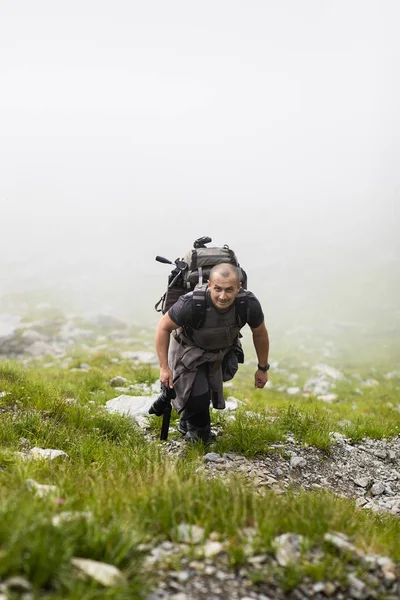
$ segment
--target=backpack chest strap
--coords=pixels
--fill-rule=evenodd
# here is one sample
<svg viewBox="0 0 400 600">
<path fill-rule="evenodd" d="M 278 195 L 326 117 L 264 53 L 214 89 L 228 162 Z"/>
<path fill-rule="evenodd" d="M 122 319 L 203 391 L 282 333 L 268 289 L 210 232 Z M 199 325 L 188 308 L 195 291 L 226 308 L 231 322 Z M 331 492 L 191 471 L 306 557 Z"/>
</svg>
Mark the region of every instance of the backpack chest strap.
<svg viewBox="0 0 400 600">
<path fill-rule="evenodd" d="M 199 329 L 203 327 L 206 319 L 207 299 L 207 284 L 205 284 L 194 289 L 192 297 L 192 310 L 191 317 L 186 325 L 190 328 Z M 246 292 L 241 288 L 235 299 L 235 317 L 236 325 L 242 328 L 247 322 L 247 309 L 248 305 Z"/>
</svg>

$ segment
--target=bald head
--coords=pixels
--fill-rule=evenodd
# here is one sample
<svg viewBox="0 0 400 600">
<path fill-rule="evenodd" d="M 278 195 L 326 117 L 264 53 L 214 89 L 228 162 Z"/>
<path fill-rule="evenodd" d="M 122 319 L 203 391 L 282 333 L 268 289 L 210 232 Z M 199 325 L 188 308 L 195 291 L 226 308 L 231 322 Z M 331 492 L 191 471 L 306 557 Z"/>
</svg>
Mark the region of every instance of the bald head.
<svg viewBox="0 0 400 600">
<path fill-rule="evenodd" d="M 210 270 L 209 280 L 212 284 L 214 277 L 230 278 L 235 277 L 236 285 L 239 286 L 241 282 L 240 281 L 240 276 L 238 268 L 229 263 L 221 263 L 216 265 Z"/>
</svg>

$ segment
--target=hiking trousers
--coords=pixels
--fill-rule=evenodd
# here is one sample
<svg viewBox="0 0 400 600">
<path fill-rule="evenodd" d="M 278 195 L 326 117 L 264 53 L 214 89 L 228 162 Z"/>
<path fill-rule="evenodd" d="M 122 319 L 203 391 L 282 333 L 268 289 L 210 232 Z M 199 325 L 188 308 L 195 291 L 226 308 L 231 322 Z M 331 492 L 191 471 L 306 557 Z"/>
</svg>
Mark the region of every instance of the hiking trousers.
<svg viewBox="0 0 400 600">
<path fill-rule="evenodd" d="M 206 363 L 199 366 L 197 370 L 196 375 L 189 399 L 184 409 L 181 414 L 181 422 L 185 420 L 188 424 L 188 427 L 200 428 L 210 426 L 210 415 L 209 411 L 210 403 L 210 389 L 208 379 L 208 365 Z"/>
</svg>

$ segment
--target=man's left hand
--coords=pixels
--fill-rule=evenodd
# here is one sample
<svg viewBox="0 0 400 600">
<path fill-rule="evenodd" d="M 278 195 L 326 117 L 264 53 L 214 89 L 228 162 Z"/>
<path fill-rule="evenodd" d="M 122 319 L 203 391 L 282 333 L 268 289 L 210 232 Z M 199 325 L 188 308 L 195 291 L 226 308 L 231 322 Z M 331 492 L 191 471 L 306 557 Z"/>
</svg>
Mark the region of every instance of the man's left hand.
<svg viewBox="0 0 400 600">
<path fill-rule="evenodd" d="M 255 374 L 255 388 L 264 388 L 268 380 L 268 372 L 260 371 L 262 370 L 257 370 Z"/>
</svg>

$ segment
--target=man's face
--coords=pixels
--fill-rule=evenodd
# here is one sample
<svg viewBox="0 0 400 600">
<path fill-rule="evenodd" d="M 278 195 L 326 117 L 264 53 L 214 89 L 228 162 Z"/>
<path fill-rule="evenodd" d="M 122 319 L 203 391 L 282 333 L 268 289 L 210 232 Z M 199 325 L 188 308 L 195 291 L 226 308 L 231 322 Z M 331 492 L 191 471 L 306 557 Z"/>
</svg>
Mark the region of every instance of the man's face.
<svg viewBox="0 0 400 600">
<path fill-rule="evenodd" d="M 217 310 L 224 312 L 230 308 L 234 301 L 240 289 L 240 283 L 238 284 L 236 277 L 233 275 L 229 277 L 224 277 L 216 273 L 208 283 L 211 300 Z"/>
</svg>

